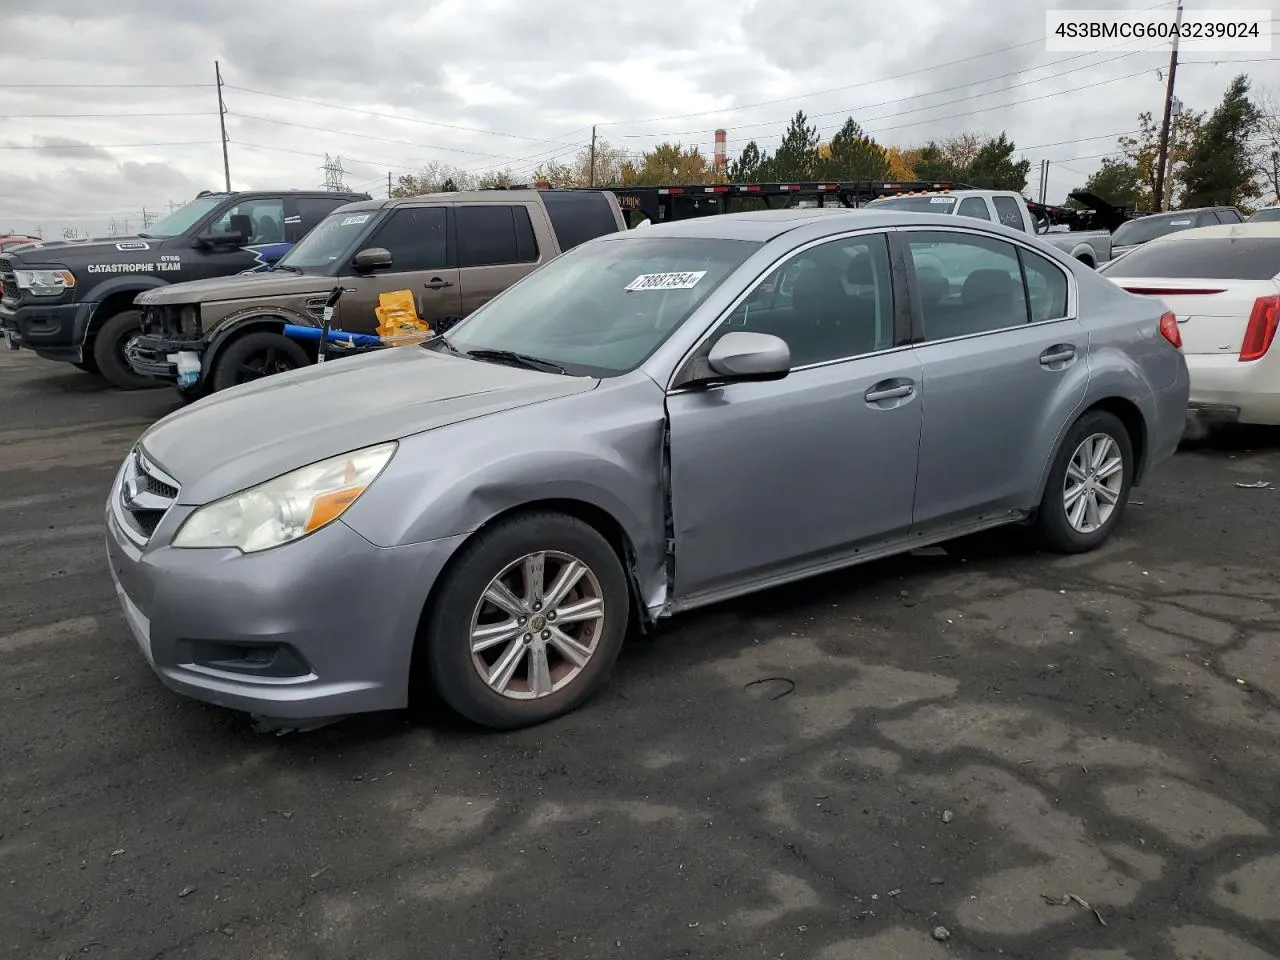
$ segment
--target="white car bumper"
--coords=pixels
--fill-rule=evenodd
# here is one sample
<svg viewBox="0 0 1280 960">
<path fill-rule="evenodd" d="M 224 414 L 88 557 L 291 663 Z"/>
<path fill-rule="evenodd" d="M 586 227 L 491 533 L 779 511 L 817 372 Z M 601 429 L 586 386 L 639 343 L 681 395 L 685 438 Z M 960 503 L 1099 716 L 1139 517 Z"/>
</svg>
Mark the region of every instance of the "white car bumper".
<svg viewBox="0 0 1280 960">
<path fill-rule="evenodd" d="M 1280 425 L 1280 352 L 1273 351 L 1256 361 L 1240 362 L 1235 355 L 1208 355 L 1192 354 L 1186 356 L 1191 384 L 1189 404 L 1192 414 L 1208 419 L 1233 421 L 1245 424 Z"/>
</svg>

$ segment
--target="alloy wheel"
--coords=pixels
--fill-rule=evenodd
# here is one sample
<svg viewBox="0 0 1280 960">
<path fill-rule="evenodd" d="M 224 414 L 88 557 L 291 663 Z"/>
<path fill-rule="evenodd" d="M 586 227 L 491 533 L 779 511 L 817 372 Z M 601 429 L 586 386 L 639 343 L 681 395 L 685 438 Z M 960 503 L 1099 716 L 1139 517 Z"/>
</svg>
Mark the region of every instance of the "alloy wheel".
<svg viewBox="0 0 1280 960">
<path fill-rule="evenodd" d="M 1105 526 L 1118 506 L 1124 483 L 1124 460 L 1119 446 L 1113 437 L 1105 433 L 1095 433 L 1083 440 L 1078 446 L 1068 462 L 1064 481 L 1063 502 L 1068 522 L 1076 532 L 1090 535 Z"/>
<path fill-rule="evenodd" d="M 580 559 L 560 551 L 544 551 L 526 555 L 510 564 L 489 582 L 473 612 L 469 639 L 473 665 L 490 689 L 504 697 L 521 700 L 542 698 L 563 689 L 582 673 L 599 645 L 605 622 L 604 594 L 598 576 Z"/>
</svg>

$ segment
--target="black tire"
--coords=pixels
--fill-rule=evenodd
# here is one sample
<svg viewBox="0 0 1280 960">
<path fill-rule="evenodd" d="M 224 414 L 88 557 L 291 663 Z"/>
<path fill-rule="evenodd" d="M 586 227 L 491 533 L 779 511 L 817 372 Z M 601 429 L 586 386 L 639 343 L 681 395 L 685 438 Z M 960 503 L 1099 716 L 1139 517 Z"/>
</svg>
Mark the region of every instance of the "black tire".
<svg viewBox="0 0 1280 960">
<path fill-rule="evenodd" d="M 1114 414 L 1101 410 L 1092 410 L 1085 413 L 1068 431 L 1055 457 L 1037 514 L 1036 525 L 1041 538 L 1047 547 L 1062 553 L 1082 553 L 1095 549 L 1109 538 L 1120 522 L 1126 508 L 1134 474 L 1135 464 L 1132 441 L 1126 427 Z M 1111 513 L 1094 529 L 1082 532 L 1072 524 L 1065 501 L 1067 473 L 1073 458 L 1082 444 L 1095 435 L 1108 436 L 1118 450 L 1122 465 L 1120 482 L 1113 492 L 1119 495 Z"/>
<path fill-rule="evenodd" d="M 300 345 L 281 334 L 268 331 L 259 331 L 245 334 L 224 347 L 216 362 L 211 379 L 214 393 L 242 383 L 309 365 L 312 359 Z"/>
<path fill-rule="evenodd" d="M 98 366 L 90 355 L 80 362 L 72 362 L 73 366 L 82 371 L 96 376 L 100 372 Z"/>
<path fill-rule="evenodd" d="M 141 333 L 142 326 L 140 310 L 127 310 L 116 314 L 105 321 L 94 337 L 92 359 L 102 377 L 115 387 L 126 390 L 134 390 L 157 387 L 164 385 L 155 379 L 137 374 L 129 365 L 124 352 L 129 341 Z"/>
<path fill-rule="evenodd" d="M 578 519 L 558 513 L 540 512 L 515 517 L 484 531 L 467 544 L 439 583 L 419 640 L 417 681 L 428 680 L 435 695 L 468 720 L 492 729 L 512 729 L 539 724 L 577 708 L 605 684 L 620 651 L 629 623 L 630 593 L 623 568 L 613 548 L 596 530 Z M 472 620 L 480 600 L 494 578 L 524 556 L 545 551 L 561 553 L 577 559 L 595 576 L 595 584 L 586 584 L 587 597 L 598 585 L 603 605 L 603 618 L 594 626 L 576 623 L 569 633 L 580 628 L 595 631 L 592 653 L 576 676 L 571 676 L 572 662 L 561 654 L 553 641 L 548 644 L 549 679 L 566 685 L 548 694 L 530 699 L 513 699 L 494 690 L 481 676 L 471 651 Z M 513 687 L 531 687 L 527 665 L 532 658 L 522 654 Z M 490 655 L 496 662 L 509 647 L 505 643 L 495 646 Z M 528 649 L 527 634 L 510 641 Z M 548 579 L 553 579 L 557 561 L 549 558 Z M 574 639 L 589 637 L 580 631 Z M 556 681 L 556 670 L 565 679 Z M 533 619 L 530 627 L 541 626 Z"/>
</svg>

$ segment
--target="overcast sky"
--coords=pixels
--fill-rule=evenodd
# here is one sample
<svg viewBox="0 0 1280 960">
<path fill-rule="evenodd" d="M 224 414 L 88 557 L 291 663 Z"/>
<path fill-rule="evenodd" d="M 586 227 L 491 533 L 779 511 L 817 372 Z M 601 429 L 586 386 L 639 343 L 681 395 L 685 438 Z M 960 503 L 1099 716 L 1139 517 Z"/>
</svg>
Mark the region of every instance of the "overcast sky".
<svg viewBox="0 0 1280 960">
<path fill-rule="evenodd" d="M 478 170 L 503 166 L 528 174 L 542 159 L 568 159 L 589 140 L 593 122 L 604 141 L 638 152 L 665 139 L 712 149 L 714 128 L 726 127 L 731 157 L 752 137 L 770 149 L 798 107 L 830 135 L 850 114 L 883 143 L 907 146 L 958 132 L 1008 132 L 1033 164 L 1028 194 L 1036 193 L 1039 160 L 1051 159 L 1049 198 L 1058 202 L 1085 178 L 1143 110 L 1160 111 L 1168 52 L 1046 53 L 1044 4 L 1035 0 L 918 0 L 898 6 L 878 0 L 673 0 L 586 5 L 558 0 L 359 0 L 275 0 L 265 5 L 226 0 L 5 0 L 0 26 L 0 228 L 59 235 L 65 226 L 103 235 L 112 219 L 140 229 L 142 210 L 160 211 L 224 184 L 213 78 L 215 58 L 223 65 L 232 188 L 318 187 L 325 153 L 342 156 L 348 186 L 385 197 L 388 176 L 414 171 L 432 160 Z M 1249 72 L 1257 89 L 1280 89 L 1280 61 L 1229 62 L 1272 57 L 1271 53 L 1188 54 L 1179 68 L 1177 94 L 1191 109 L 1211 109 L 1236 71 Z M 1151 9 L 1155 0 L 1052 0 L 1049 6 Z M 1243 0 L 1200 0 L 1197 9 L 1233 9 L 1254 5 Z"/>
</svg>

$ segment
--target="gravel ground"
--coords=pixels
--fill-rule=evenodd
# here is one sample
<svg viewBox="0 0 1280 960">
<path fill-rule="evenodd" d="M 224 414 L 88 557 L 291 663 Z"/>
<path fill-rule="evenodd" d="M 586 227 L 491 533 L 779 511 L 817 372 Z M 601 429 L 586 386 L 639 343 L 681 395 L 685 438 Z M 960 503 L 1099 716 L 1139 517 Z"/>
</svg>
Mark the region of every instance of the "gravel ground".
<svg viewBox="0 0 1280 960">
<path fill-rule="evenodd" d="M 117 612 L 102 546 L 101 506 L 113 469 L 144 426 L 176 406 L 167 390 L 120 394 L 70 367 L 0 352 L 0 672 L 0 956 L 18 958 L 501 958 L 791 958 L 908 960 L 995 955 L 1038 960 L 1259 960 L 1280 954 L 1280 433 L 1243 432 L 1186 448 L 1139 492 L 1116 539 L 1100 552 L 1072 559 L 1039 554 L 1009 531 L 948 544 L 944 555 L 903 557 L 696 613 L 628 646 L 609 690 L 577 714 L 519 734 L 484 734 L 447 717 L 365 716 L 306 735 L 262 737 L 241 717 L 170 695 L 148 671 Z"/>
</svg>

